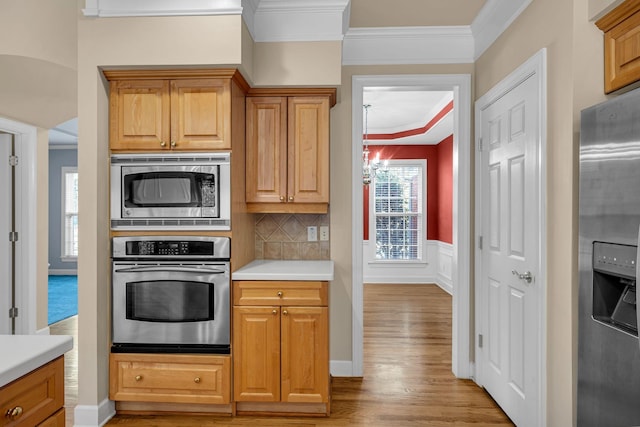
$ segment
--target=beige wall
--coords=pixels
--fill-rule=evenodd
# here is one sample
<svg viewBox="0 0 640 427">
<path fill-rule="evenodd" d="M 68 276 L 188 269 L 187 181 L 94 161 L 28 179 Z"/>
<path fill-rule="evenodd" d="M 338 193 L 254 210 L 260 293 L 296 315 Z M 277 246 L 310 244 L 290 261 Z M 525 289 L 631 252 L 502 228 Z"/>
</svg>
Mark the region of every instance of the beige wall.
<svg viewBox="0 0 640 427">
<path fill-rule="evenodd" d="M 278 43 L 256 43 L 254 49 L 254 78 L 253 85 L 258 86 L 298 86 L 302 85 L 331 86 L 339 85 L 342 53 L 340 41 L 332 41 L 328 42 L 300 42 Z"/>
<path fill-rule="evenodd" d="M 602 56 L 602 36 L 588 19 L 588 9 L 585 1 L 559 2 L 552 0 L 539 0 L 532 3 L 514 23 L 476 63 L 476 99 L 541 48 L 547 48 L 547 155 L 546 159 L 547 199 L 547 275 L 546 279 L 547 299 L 546 333 L 547 337 L 547 371 L 546 386 L 547 426 L 575 426 L 577 343 L 576 323 L 577 313 L 577 177 L 578 173 L 577 148 L 579 141 L 579 113 L 582 108 L 603 99 Z"/>
<path fill-rule="evenodd" d="M 2 75 L 0 82 L 0 115 L 17 121 L 45 128 L 50 128 L 76 116 L 76 19 L 77 13 L 76 0 L 62 0 L 54 2 L 38 0 L 25 0 L 23 1 L 3 1 L 0 16 L 0 68 Z"/>
<path fill-rule="evenodd" d="M 37 174 L 36 179 L 37 192 L 36 199 L 36 237 L 37 245 L 36 250 L 37 264 L 36 277 L 36 329 L 40 330 L 48 327 L 48 269 L 49 205 L 49 161 L 48 130 L 37 128 L 36 167 Z"/>
</svg>

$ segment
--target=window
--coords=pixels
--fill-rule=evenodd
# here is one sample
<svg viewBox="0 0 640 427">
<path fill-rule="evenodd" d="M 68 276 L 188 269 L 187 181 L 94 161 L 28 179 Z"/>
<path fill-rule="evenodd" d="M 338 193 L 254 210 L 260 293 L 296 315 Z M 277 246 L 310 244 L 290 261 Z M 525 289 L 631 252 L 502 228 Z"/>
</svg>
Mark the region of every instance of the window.
<svg viewBox="0 0 640 427">
<path fill-rule="evenodd" d="M 63 260 L 75 261 L 78 254 L 78 177 L 77 168 L 63 167 L 62 172 L 61 190 L 62 194 L 62 234 L 61 238 L 62 244 L 62 250 L 61 252 Z"/>
<path fill-rule="evenodd" d="M 426 169 L 426 160 L 419 160 L 397 161 L 390 160 L 389 165 L 386 169 L 378 171 L 373 184 L 374 188 L 371 208 L 375 240 L 375 261 L 422 261 L 424 230 L 423 226 L 426 222 L 424 216 L 424 197 Z"/>
</svg>

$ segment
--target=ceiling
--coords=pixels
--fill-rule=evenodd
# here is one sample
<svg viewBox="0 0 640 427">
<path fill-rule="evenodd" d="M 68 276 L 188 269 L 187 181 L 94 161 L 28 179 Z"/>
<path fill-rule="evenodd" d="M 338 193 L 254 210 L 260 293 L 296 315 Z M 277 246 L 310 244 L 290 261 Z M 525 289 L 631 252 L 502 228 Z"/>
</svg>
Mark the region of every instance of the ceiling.
<svg viewBox="0 0 640 427">
<path fill-rule="evenodd" d="M 495 9 L 497 0 L 349 0 L 339 0 L 349 5 L 345 11 L 348 15 L 349 28 L 344 30 L 347 37 L 351 31 L 372 30 L 384 30 L 392 28 L 419 29 L 440 28 L 469 28 L 474 22 L 485 6 L 491 3 Z M 451 92 L 431 92 L 419 90 L 410 91 L 391 88 L 373 88 L 364 92 L 364 103 L 372 105 L 368 111 L 368 133 L 390 134 L 422 128 L 448 104 L 453 96 Z M 437 143 L 452 133 L 453 121 L 451 112 L 424 134 L 394 140 L 395 143 L 428 144 Z M 77 144 L 77 118 L 59 125 L 50 131 L 50 143 L 54 145 Z M 242 0 L 242 6 L 260 11 L 260 7 L 271 7 L 274 0 Z M 291 8 L 299 7 L 302 9 L 309 6 L 301 0 L 286 0 L 287 6 Z"/>
</svg>

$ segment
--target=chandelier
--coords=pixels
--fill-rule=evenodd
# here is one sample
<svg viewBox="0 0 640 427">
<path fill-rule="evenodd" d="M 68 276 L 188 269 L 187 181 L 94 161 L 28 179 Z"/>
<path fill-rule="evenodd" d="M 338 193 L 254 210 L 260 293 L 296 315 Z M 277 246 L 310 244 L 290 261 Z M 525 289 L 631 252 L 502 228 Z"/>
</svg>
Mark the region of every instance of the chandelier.
<svg viewBox="0 0 640 427">
<path fill-rule="evenodd" d="M 365 116 L 364 148 L 362 155 L 363 180 L 363 184 L 366 185 L 370 184 L 378 171 L 380 164 L 380 152 L 376 153 L 375 159 L 370 160 L 369 158 L 370 152 L 368 146 L 368 109 L 372 106 L 369 104 L 365 104 L 363 105 Z M 384 163 L 385 168 L 388 163 L 386 160 Z"/>
</svg>

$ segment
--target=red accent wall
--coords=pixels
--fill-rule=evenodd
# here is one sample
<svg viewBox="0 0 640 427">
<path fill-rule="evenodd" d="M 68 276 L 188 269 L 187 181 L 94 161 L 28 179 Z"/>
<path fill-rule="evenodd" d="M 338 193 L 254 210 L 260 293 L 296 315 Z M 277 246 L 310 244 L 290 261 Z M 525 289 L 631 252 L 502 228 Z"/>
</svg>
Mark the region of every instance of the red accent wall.
<svg viewBox="0 0 640 427">
<path fill-rule="evenodd" d="M 438 149 L 438 228 L 437 226 L 438 234 L 436 240 L 452 244 L 452 236 L 453 218 L 452 214 L 453 196 L 453 136 L 450 136 L 437 145 Z"/>
<path fill-rule="evenodd" d="M 426 208 L 427 218 L 427 232 L 426 239 L 431 240 L 437 240 L 452 243 L 452 184 L 453 172 L 452 167 L 453 161 L 452 142 L 452 136 L 447 138 L 437 145 L 383 145 L 369 146 L 371 153 L 369 158 L 375 158 L 376 153 L 380 152 L 380 158 L 384 160 L 389 159 L 427 159 L 427 204 Z M 363 240 L 369 240 L 369 186 L 363 186 Z"/>
</svg>

